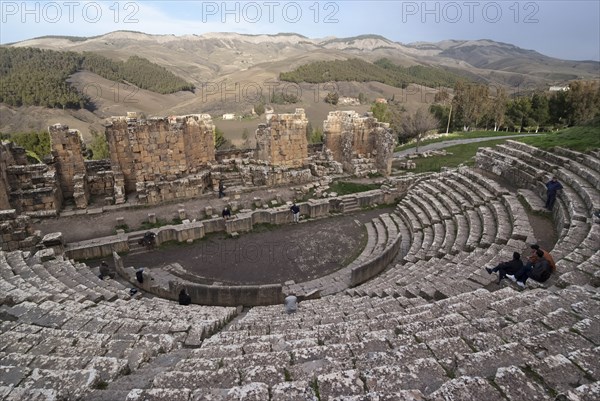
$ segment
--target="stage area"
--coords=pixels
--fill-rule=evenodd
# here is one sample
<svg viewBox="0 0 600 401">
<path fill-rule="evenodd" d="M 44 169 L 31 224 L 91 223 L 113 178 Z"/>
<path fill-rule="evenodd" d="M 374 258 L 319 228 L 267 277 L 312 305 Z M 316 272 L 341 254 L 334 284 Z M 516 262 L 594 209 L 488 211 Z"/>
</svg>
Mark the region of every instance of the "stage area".
<svg viewBox="0 0 600 401">
<path fill-rule="evenodd" d="M 367 236 L 364 224 L 381 214 L 392 212 L 394 208 L 380 208 L 343 216 L 338 216 L 282 226 L 257 226 L 253 232 L 241 233 L 240 238 L 228 238 L 222 233 L 210 235 L 190 245 L 172 244 L 147 253 L 123 256 L 125 266 L 144 267 L 151 269 L 177 263 L 191 274 L 184 278 L 207 285 L 216 282 L 224 284 L 282 284 L 287 281 L 303 282 L 327 275 L 349 264 L 359 255 L 366 244 Z"/>
</svg>

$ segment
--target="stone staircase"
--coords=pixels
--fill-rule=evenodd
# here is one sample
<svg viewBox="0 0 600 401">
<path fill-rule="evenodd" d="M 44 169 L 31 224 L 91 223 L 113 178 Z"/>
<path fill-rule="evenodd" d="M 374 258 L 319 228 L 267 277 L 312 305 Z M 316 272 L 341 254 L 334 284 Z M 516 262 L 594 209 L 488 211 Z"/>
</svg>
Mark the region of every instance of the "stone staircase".
<svg viewBox="0 0 600 401">
<path fill-rule="evenodd" d="M 225 188 L 224 191 L 227 195 L 235 188 L 243 187 L 244 183 L 241 174 L 238 172 L 226 172 L 221 174 L 221 180 Z"/>
<path fill-rule="evenodd" d="M 360 210 L 360 207 L 357 201 L 357 197 L 343 197 L 342 200 L 342 212 L 346 214 L 355 212 Z"/>
<path fill-rule="evenodd" d="M 143 238 L 144 234 L 145 233 L 140 233 L 142 234 L 135 234 L 129 237 L 128 240 L 129 251 L 128 255 L 134 255 L 148 252 L 147 246 L 139 244 L 139 240 Z"/>
</svg>

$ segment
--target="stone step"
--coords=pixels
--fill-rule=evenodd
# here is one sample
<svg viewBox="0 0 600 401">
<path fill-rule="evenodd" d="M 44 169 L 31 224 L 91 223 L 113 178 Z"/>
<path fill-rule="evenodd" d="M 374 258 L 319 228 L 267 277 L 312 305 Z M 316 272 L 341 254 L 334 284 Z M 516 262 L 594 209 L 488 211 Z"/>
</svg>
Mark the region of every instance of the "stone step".
<svg viewBox="0 0 600 401">
<path fill-rule="evenodd" d="M 516 192 L 518 192 L 518 199 L 524 202 L 528 209 L 535 213 L 545 214 L 549 214 L 552 212 L 545 208 L 545 203 L 540 197 L 540 196 L 533 191 L 529 189 L 520 189 Z"/>
</svg>

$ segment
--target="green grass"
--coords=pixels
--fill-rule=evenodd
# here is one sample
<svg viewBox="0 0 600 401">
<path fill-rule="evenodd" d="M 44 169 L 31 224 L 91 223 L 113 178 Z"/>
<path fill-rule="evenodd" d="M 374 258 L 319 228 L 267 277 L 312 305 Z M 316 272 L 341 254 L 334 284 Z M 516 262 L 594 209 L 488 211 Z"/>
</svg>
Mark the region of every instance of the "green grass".
<svg viewBox="0 0 600 401">
<path fill-rule="evenodd" d="M 568 128 L 559 132 L 551 133 L 546 133 L 541 136 L 535 137 L 527 137 L 515 139 L 521 142 L 537 147 L 550 150 L 554 147 L 558 146 L 567 148 L 582 152 L 600 148 L 600 126 L 596 125 L 592 125 Z M 473 157 L 480 147 L 491 147 L 501 143 L 506 142 L 504 138 L 467 144 L 454 145 L 444 149 L 452 155 L 431 157 L 422 159 L 413 159 L 417 167 L 412 171 L 416 173 L 427 172 L 439 172 L 442 167 L 456 167 L 461 164 L 473 165 L 474 161 Z M 476 132 L 468 134 L 458 134 L 450 139 L 458 139 L 470 137 L 475 133 L 475 137 L 498 136 L 502 133 L 485 131 L 487 132 Z M 441 138 L 432 141 L 439 142 L 443 140 L 448 140 L 448 136 L 443 139 Z"/>
<path fill-rule="evenodd" d="M 518 141 L 543 149 L 551 149 L 557 146 L 568 148 L 576 151 L 583 152 L 594 149 L 600 148 L 600 125 L 590 125 L 588 126 L 581 126 L 568 128 L 554 133 L 548 133 L 542 136 L 538 137 L 519 138 Z"/>
<path fill-rule="evenodd" d="M 150 230 L 156 228 L 158 228 L 171 224 L 166 221 L 158 218 L 157 218 L 155 223 L 151 223 L 147 221 L 144 221 L 140 226 L 138 231 L 146 230 Z"/>
<path fill-rule="evenodd" d="M 128 225 L 126 224 L 115 225 L 115 234 L 117 230 L 123 230 L 125 232 L 129 232 L 131 231 Z"/>
<path fill-rule="evenodd" d="M 343 195 L 355 193 L 363 192 L 380 188 L 380 185 L 374 184 L 368 184 L 356 183 L 340 181 L 336 181 L 329 185 L 331 186 L 328 192 L 334 192 L 339 195 Z"/>
<path fill-rule="evenodd" d="M 520 133 L 516 132 L 494 131 L 475 131 L 471 132 L 453 132 L 438 138 L 430 139 L 421 141 L 420 146 L 452 140 L 464 139 L 481 138 L 491 137 L 506 136 L 511 136 L 523 134 L 527 134 L 526 132 Z M 416 143 L 406 144 L 400 145 L 395 148 L 395 152 L 413 148 L 416 148 Z"/>
<path fill-rule="evenodd" d="M 451 154 L 450 155 L 416 159 L 412 160 L 416 163 L 416 169 L 411 171 L 415 173 L 428 172 L 440 172 L 442 167 L 456 167 L 461 164 L 472 165 L 475 163 L 473 158 L 480 147 L 490 147 L 505 142 L 504 138 L 495 140 L 485 141 L 475 143 L 455 145 L 444 149 Z"/>
</svg>

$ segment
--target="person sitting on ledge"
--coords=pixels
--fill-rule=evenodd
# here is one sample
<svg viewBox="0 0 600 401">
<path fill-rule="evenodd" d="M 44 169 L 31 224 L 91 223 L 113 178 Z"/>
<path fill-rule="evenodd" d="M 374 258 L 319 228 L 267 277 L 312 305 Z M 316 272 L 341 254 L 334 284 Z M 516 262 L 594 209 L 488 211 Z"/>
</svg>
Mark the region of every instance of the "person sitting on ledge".
<svg viewBox="0 0 600 401">
<path fill-rule="evenodd" d="M 536 253 L 537 259 L 533 265 L 529 263 L 513 276 L 508 276 L 511 280 L 516 281 L 518 286 L 525 289 L 527 279 L 530 278 L 538 282 L 542 283 L 548 280 L 552 274 L 552 269 L 548 260 L 544 258 L 544 252 L 539 248 Z"/>
<path fill-rule="evenodd" d="M 226 205 L 222 212 L 222 217 L 226 220 L 231 218 L 231 212 L 230 210 Z"/>
<path fill-rule="evenodd" d="M 521 256 L 518 252 L 514 252 L 513 257 L 511 261 L 503 262 L 499 264 L 495 267 L 491 269 L 487 267 L 485 268 L 488 273 L 491 274 L 494 272 L 498 272 L 499 274 L 497 283 L 500 284 L 503 279 L 508 275 L 514 275 L 520 271 L 523 267 L 523 264 L 521 260 Z"/>
<path fill-rule="evenodd" d="M 190 305 L 191 303 L 191 297 L 186 291 L 183 287 L 179 293 L 179 304 L 182 305 Z"/>
<path fill-rule="evenodd" d="M 114 272 L 112 272 L 109 266 L 106 262 L 107 261 L 102 261 L 99 267 L 99 277 L 100 279 L 104 279 L 106 277 L 114 278 L 115 276 Z"/>
<path fill-rule="evenodd" d="M 543 257 L 547 260 L 550 265 L 551 269 L 552 267 L 552 272 L 556 272 L 556 265 L 554 260 L 551 254 L 547 251 L 543 249 L 537 244 L 533 244 L 529 247 L 533 250 L 529 258 L 529 263 L 528 261 L 527 266 L 533 266 L 537 261 L 538 260 L 537 251 L 540 250 L 543 252 Z"/>
</svg>

